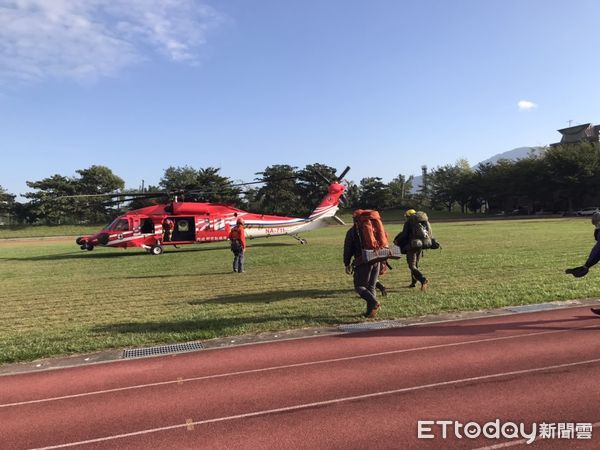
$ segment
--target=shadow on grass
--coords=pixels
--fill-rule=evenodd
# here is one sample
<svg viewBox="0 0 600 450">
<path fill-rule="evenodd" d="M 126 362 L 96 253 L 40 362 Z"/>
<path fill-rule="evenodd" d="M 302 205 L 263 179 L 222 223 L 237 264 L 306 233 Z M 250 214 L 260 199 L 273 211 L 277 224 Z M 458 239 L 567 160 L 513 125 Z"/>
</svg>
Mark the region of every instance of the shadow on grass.
<svg viewBox="0 0 600 450">
<path fill-rule="evenodd" d="M 286 243 L 282 242 L 260 242 L 258 243 L 254 240 L 247 240 L 247 246 L 250 247 L 287 247 L 291 246 L 302 245 L 301 244 L 293 242 Z"/>
<path fill-rule="evenodd" d="M 201 277 L 207 277 L 219 275 L 228 275 L 232 273 L 231 271 L 226 271 L 224 272 L 220 272 L 198 273 L 190 273 L 168 274 L 149 275 L 141 276 L 132 276 L 124 277 L 124 279 L 145 279 L 168 278 L 183 278 L 194 277 L 192 278 Z"/>
<path fill-rule="evenodd" d="M 258 318 L 243 317 L 233 318 L 206 319 L 171 321 L 128 323 L 119 323 L 94 327 L 91 331 L 103 333 L 117 333 L 121 334 L 144 333 L 178 333 L 201 332 L 208 336 L 215 337 L 220 336 L 237 334 L 236 331 L 243 327 L 242 331 L 254 325 L 259 325 L 267 323 L 273 323 L 273 329 L 279 328 L 275 325 L 283 320 L 287 321 L 295 321 L 301 323 L 338 324 L 339 320 L 333 316 L 308 315 L 304 314 L 296 316 L 266 316 Z"/>
<path fill-rule="evenodd" d="M 503 336 L 512 336 L 508 334 L 499 336 L 495 333 L 505 331 L 522 330 L 525 335 L 535 335 L 540 333 L 527 333 L 536 330 L 541 333 L 547 331 L 600 332 L 600 317 L 591 314 L 587 316 L 574 316 L 568 319 L 544 320 L 520 321 L 518 317 L 511 315 L 503 317 L 516 319 L 512 322 L 496 322 L 480 324 L 468 324 L 471 320 L 466 318 L 464 322 L 449 322 L 437 324 L 430 324 L 386 329 L 361 333 L 351 333 L 343 336 L 349 338 L 379 336 L 394 336 L 400 338 L 404 336 L 419 337 L 452 336 L 472 336 L 484 339 L 496 339 Z M 599 319 L 596 327 L 591 319 Z"/>
<path fill-rule="evenodd" d="M 349 289 L 330 289 L 326 290 L 320 289 L 301 289 L 297 290 L 282 290 L 248 294 L 239 294 L 223 295 L 207 300 L 194 300 L 188 303 L 194 305 L 219 304 L 252 303 L 271 303 L 288 300 L 292 300 L 300 298 L 306 299 L 307 298 L 318 301 L 338 298 L 340 294 L 348 294 L 348 296 L 354 296 L 354 292 Z"/>
<path fill-rule="evenodd" d="M 28 257 L 20 257 L 0 258 L 0 260 L 7 261 L 43 261 L 66 260 L 105 259 L 133 257 L 162 257 L 178 253 L 201 252 L 223 251 L 225 247 L 219 248 L 202 248 L 170 249 L 166 250 L 164 254 L 159 256 L 150 255 L 141 249 L 132 249 L 129 251 L 110 252 L 104 253 L 103 250 L 88 252 L 90 251 L 76 251 L 65 253 L 48 255 L 44 255 Z"/>
</svg>

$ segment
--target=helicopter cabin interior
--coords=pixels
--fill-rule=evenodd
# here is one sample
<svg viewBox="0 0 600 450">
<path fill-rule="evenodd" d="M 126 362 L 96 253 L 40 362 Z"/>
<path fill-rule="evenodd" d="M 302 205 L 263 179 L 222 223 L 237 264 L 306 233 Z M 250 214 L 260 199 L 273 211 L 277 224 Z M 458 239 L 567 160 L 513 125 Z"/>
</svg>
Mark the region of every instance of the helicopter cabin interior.
<svg viewBox="0 0 600 450">
<path fill-rule="evenodd" d="M 155 230 L 155 227 L 153 222 L 151 218 L 146 218 L 141 221 L 140 232 L 143 234 L 154 234 Z"/>
<path fill-rule="evenodd" d="M 196 240 L 195 231 L 195 221 L 194 217 L 169 217 L 175 224 L 172 239 L 173 242 L 194 241 Z"/>
</svg>

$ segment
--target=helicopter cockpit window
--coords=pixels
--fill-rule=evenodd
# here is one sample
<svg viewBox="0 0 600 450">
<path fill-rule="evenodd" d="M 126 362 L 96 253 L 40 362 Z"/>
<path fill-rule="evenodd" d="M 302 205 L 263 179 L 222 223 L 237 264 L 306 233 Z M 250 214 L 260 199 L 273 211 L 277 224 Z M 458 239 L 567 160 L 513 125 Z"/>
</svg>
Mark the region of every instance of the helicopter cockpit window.
<svg viewBox="0 0 600 450">
<path fill-rule="evenodd" d="M 143 219 L 141 223 L 141 227 L 140 232 L 143 234 L 154 233 L 154 224 L 151 219 Z"/>
<path fill-rule="evenodd" d="M 129 224 L 128 220 L 124 219 L 116 219 L 105 229 L 112 231 L 128 231 L 129 229 Z"/>
</svg>

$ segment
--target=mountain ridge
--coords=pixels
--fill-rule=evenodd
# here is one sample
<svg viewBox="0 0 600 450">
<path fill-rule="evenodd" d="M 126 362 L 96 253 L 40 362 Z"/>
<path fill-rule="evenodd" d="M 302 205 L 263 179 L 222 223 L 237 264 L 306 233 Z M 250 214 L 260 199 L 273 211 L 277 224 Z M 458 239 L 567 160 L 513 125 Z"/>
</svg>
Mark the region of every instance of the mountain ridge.
<svg viewBox="0 0 600 450">
<path fill-rule="evenodd" d="M 533 154 L 536 155 L 543 153 L 545 147 L 535 147 L 523 146 L 525 147 L 520 147 L 504 152 L 496 154 L 487 159 L 476 164 L 471 168 L 476 169 L 480 165 L 489 163 L 494 164 L 500 160 L 504 159 L 513 161 L 525 158 Z M 412 193 L 417 193 L 422 184 L 423 175 L 419 175 L 413 177 L 413 184 Z"/>
</svg>

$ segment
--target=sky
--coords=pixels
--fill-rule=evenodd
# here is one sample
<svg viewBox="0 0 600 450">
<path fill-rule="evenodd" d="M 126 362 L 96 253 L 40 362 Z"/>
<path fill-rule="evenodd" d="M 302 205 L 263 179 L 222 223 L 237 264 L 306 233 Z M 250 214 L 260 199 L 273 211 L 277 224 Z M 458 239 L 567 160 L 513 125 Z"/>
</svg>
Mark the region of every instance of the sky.
<svg viewBox="0 0 600 450">
<path fill-rule="evenodd" d="M 400 175 L 419 175 L 423 164 L 431 168 L 467 159 L 472 165 L 515 147 L 546 145 L 560 140 L 558 129 L 581 123 L 600 123 L 599 1 L 593 0 L 454 0 L 123 0 L 0 0 L 0 186 L 17 195 L 31 190 L 25 184 L 54 175 L 76 176 L 76 171 L 95 165 L 107 165 L 132 188 L 157 184 L 168 166 L 216 167 L 233 180 L 250 181 L 269 165 L 288 164 L 300 168 L 317 162 L 339 168 L 352 167 L 347 178 L 358 183 L 363 177 L 381 177 L 385 183 Z"/>
</svg>

